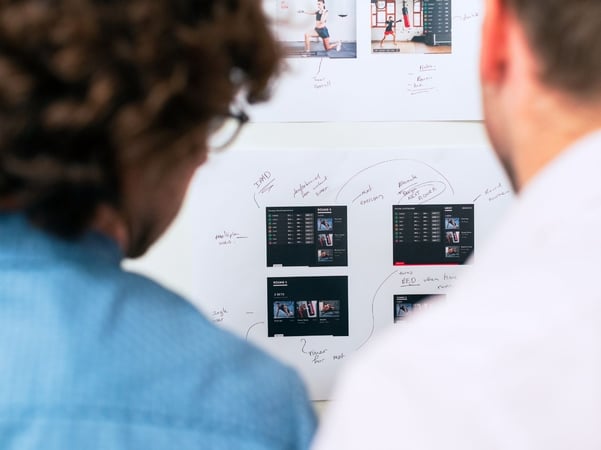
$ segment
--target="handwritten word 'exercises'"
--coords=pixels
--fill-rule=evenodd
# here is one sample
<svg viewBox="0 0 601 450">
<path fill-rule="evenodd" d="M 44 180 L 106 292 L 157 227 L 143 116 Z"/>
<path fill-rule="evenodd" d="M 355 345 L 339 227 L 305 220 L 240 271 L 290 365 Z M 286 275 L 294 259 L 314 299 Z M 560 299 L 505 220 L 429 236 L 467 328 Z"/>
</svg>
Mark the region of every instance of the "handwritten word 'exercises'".
<svg viewBox="0 0 601 450">
<path fill-rule="evenodd" d="M 316 153 L 313 149 L 282 152 L 250 149 L 220 156 L 223 160 L 210 175 L 195 178 L 189 194 L 199 220 L 194 225 L 195 270 L 202 275 L 194 301 L 215 324 L 233 331 L 297 368 L 305 379 L 314 399 L 328 399 L 335 375 L 346 359 L 387 327 L 403 327 L 412 315 L 425 313 L 436 302 L 452 302 L 452 288 L 478 261 L 478 251 L 514 198 L 508 181 L 490 149 L 457 148 L 329 150 Z"/>
</svg>

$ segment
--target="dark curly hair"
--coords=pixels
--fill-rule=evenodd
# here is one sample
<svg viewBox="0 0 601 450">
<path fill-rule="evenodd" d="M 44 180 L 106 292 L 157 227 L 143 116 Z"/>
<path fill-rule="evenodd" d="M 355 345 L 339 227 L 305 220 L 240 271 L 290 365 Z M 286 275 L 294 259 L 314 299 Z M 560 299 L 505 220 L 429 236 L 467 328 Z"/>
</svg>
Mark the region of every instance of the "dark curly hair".
<svg viewBox="0 0 601 450">
<path fill-rule="evenodd" d="M 120 202 L 120 168 L 124 164 L 144 164 L 149 161 L 167 165 L 190 152 L 206 151 L 191 137 L 205 131 L 213 119 L 227 113 L 235 96 L 242 92 L 250 103 L 267 99 L 272 78 L 280 69 L 280 49 L 274 40 L 259 0 L 6 0 L 0 5 L 0 205 L 12 205 L 24 211 L 33 222 L 62 236 L 76 236 L 87 228 L 99 204 L 106 203 L 118 206 Z"/>
</svg>

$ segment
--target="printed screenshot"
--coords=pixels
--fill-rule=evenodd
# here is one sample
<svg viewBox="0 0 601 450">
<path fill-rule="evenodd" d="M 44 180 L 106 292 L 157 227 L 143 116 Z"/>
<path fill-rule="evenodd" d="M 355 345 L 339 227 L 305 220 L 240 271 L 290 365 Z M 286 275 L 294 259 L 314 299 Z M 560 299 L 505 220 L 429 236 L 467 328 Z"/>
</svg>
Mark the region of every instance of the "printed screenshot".
<svg viewBox="0 0 601 450">
<path fill-rule="evenodd" d="M 267 282 L 268 302 L 268 337 L 287 336 L 304 336 L 317 335 L 348 336 L 348 278 L 344 276 L 328 276 L 326 277 L 288 277 L 268 278 Z"/>
<path fill-rule="evenodd" d="M 348 262 L 347 249 L 347 213 L 346 206 L 318 207 L 266 207 L 267 267 L 298 266 L 316 267 L 323 266 L 347 266 Z"/>
<path fill-rule="evenodd" d="M 393 205 L 393 265 L 446 265 L 465 264 L 474 250 L 474 204 L 458 204 L 454 205 Z"/>
<path fill-rule="evenodd" d="M 411 314 L 428 309 L 432 301 L 440 299 L 445 299 L 446 295 L 413 294 L 409 295 L 402 295 L 398 294 L 393 296 L 393 305 L 394 323 L 400 322 L 407 318 Z"/>
</svg>

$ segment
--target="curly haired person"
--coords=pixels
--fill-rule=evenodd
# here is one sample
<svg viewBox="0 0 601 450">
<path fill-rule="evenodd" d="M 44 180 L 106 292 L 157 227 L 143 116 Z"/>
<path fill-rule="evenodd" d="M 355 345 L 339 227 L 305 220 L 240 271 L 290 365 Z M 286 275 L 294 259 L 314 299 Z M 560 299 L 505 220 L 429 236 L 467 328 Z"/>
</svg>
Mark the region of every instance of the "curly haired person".
<svg viewBox="0 0 601 450">
<path fill-rule="evenodd" d="M 0 449 L 33 449 L 306 449 L 315 428 L 315 418 L 303 384 L 296 373 L 246 342 L 214 326 L 187 301 L 149 279 L 121 270 L 122 258 L 141 256 L 161 235 L 178 212 L 191 177 L 212 149 L 222 148 L 235 134 L 217 142 L 227 121 L 242 125 L 248 119 L 234 101 L 241 96 L 251 103 L 267 99 L 271 82 L 280 70 L 280 52 L 258 0 L 20 0 L 0 4 L 0 343 Z"/>
</svg>

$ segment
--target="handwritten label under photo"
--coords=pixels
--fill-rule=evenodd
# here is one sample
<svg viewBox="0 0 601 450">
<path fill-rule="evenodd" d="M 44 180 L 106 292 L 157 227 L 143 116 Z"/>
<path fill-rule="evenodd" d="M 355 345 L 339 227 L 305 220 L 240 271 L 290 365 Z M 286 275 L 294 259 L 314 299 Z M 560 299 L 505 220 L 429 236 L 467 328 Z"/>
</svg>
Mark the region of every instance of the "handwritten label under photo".
<svg viewBox="0 0 601 450">
<path fill-rule="evenodd" d="M 432 64 L 420 64 L 415 70 L 407 74 L 406 88 L 408 93 L 413 96 L 427 94 L 435 92 L 438 88 L 437 73 L 438 70 L 436 65 Z"/>
<path fill-rule="evenodd" d="M 324 60 L 323 58 L 320 60 L 316 74 L 312 78 L 312 84 L 314 89 L 320 90 L 326 88 L 332 88 L 333 84 L 330 78 L 325 73 L 322 73 L 322 67 Z"/>
<path fill-rule="evenodd" d="M 331 79 L 327 78 L 324 76 L 319 76 L 317 75 L 313 77 L 313 88 L 318 89 L 331 88 L 333 85 Z"/>
</svg>

